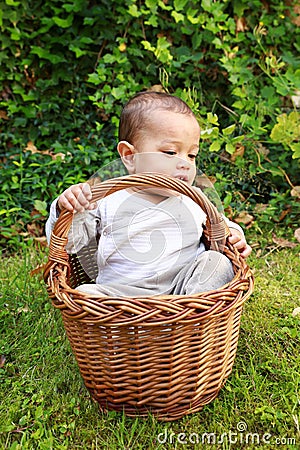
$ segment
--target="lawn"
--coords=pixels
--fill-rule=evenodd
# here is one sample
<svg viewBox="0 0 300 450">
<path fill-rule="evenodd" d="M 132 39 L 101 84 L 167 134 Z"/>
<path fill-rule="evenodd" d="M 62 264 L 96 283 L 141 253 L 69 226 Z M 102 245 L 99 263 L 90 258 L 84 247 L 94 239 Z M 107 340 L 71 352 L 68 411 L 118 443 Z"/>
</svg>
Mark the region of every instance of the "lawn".
<svg viewBox="0 0 300 450">
<path fill-rule="evenodd" d="M 3 256 L 0 271 L 1 284 L 0 305 L 0 375 L 1 397 L 0 426 L 0 448 L 14 450 L 35 449 L 121 449 L 241 449 L 300 448 L 300 357 L 299 352 L 300 330 L 300 316 L 295 309 L 300 306 L 299 276 L 300 272 L 299 256 L 300 246 L 290 249 L 275 246 L 264 249 L 262 253 L 254 250 L 249 262 L 255 273 L 256 284 L 254 293 L 245 305 L 242 319 L 239 344 L 233 371 L 218 397 L 200 412 L 171 423 L 158 422 L 151 414 L 148 418 L 129 418 L 118 412 L 100 413 L 98 407 L 91 399 L 82 381 L 65 335 L 59 311 L 54 309 L 48 299 L 43 281 L 37 276 L 30 276 L 29 271 L 45 260 L 45 251 L 39 251 L 27 246 L 16 256 Z"/>
</svg>

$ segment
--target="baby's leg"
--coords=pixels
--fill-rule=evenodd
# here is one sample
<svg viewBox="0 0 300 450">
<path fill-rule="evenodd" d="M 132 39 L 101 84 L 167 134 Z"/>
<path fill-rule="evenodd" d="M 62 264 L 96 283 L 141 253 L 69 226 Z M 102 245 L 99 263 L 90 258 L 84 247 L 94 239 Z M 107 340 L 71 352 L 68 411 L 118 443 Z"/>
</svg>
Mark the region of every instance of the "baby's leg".
<svg viewBox="0 0 300 450">
<path fill-rule="evenodd" d="M 186 274 L 185 278 L 181 287 L 181 294 L 195 294 L 201 292 L 212 290 L 216 290 L 232 280 L 234 276 L 233 268 L 230 260 L 224 255 L 215 251 L 209 250 L 202 253 L 196 261 L 192 265 Z"/>
</svg>

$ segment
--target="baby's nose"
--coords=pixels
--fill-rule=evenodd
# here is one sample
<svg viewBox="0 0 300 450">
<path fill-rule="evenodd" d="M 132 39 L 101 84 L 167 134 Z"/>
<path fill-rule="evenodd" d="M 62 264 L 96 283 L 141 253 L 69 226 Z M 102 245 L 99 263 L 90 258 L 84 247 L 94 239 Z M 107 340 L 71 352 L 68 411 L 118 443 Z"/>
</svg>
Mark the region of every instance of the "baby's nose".
<svg viewBox="0 0 300 450">
<path fill-rule="evenodd" d="M 188 169 L 191 167 L 191 163 L 187 160 L 182 158 L 178 158 L 177 164 L 177 168 L 181 168 Z"/>
</svg>

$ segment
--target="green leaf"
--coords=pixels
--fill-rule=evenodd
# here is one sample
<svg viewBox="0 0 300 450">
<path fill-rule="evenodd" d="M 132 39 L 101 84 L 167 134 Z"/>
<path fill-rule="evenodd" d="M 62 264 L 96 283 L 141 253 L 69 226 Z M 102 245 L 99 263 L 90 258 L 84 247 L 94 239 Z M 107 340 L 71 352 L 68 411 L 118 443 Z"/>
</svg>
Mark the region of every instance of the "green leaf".
<svg viewBox="0 0 300 450">
<path fill-rule="evenodd" d="M 283 143 L 290 145 L 294 141 L 298 141 L 300 138 L 300 114 L 296 111 L 292 111 L 288 116 L 285 112 L 277 117 L 277 124 L 275 124 L 271 132 L 270 136 L 273 141 Z"/>
<path fill-rule="evenodd" d="M 289 94 L 290 93 L 290 89 L 288 85 L 280 79 L 274 77 L 273 80 L 273 85 L 275 86 L 277 93 L 283 96 L 285 96 Z"/>
<path fill-rule="evenodd" d="M 47 209 L 47 205 L 46 201 L 36 200 L 35 199 L 34 206 L 34 207 L 41 215 L 46 216 L 48 215 Z"/>
<path fill-rule="evenodd" d="M 16 27 L 14 27 L 11 31 L 11 39 L 15 41 L 19 41 L 21 38 L 21 34 L 20 30 Z"/>
<path fill-rule="evenodd" d="M 208 113 L 207 114 L 207 121 L 212 124 L 217 125 L 219 125 L 218 121 L 218 117 L 217 115 L 210 112 Z"/>
<path fill-rule="evenodd" d="M 201 3 L 202 8 L 206 11 L 208 12 L 212 12 L 213 8 L 213 5 L 212 0 L 202 0 Z"/>
<path fill-rule="evenodd" d="M 169 11 L 171 11 L 173 8 L 173 6 L 168 6 L 166 1 L 164 0 L 158 0 L 157 2 L 158 6 L 164 10 Z"/>
<path fill-rule="evenodd" d="M 237 108 L 235 109 L 240 109 L 240 110 L 244 109 L 245 105 L 243 101 L 237 100 L 239 101 L 235 101 L 232 105 L 232 107 Z"/>
<path fill-rule="evenodd" d="M 158 23 L 158 16 L 156 14 L 152 14 L 146 22 L 145 20 L 145 24 L 148 25 L 152 26 L 153 27 L 157 27 Z"/>
<path fill-rule="evenodd" d="M 75 11 L 73 12 L 78 12 L 82 11 L 85 5 L 85 0 L 73 0 L 71 4 L 65 4 L 63 5 L 64 9 L 68 12 Z"/>
<path fill-rule="evenodd" d="M 273 96 L 277 94 L 275 94 L 275 88 L 274 90 L 273 86 L 263 86 L 262 90 L 261 88 L 261 93 L 264 98 L 268 99 Z"/>
<path fill-rule="evenodd" d="M 162 38 L 159 38 L 158 41 L 157 47 L 154 53 L 157 58 L 160 62 L 164 64 L 166 63 L 170 63 L 171 60 L 172 62 L 173 56 L 168 49 L 168 48 L 171 44 L 169 43 L 165 37 Z"/>
<path fill-rule="evenodd" d="M 88 53 L 87 52 L 86 50 L 82 50 L 82 49 L 72 44 L 69 46 L 70 50 L 74 52 L 76 56 L 76 58 L 78 58 Z"/>
<path fill-rule="evenodd" d="M 174 6 L 176 11 L 180 11 L 184 9 L 186 5 L 188 0 L 174 0 Z"/>
<path fill-rule="evenodd" d="M 214 152 L 218 152 L 220 150 L 221 146 L 220 142 L 219 141 L 215 141 L 210 145 L 209 150 L 209 151 Z"/>
<path fill-rule="evenodd" d="M 53 20 L 55 24 L 62 28 L 68 28 L 72 25 L 74 17 L 73 14 L 70 15 L 66 18 L 68 19 L 62 19 L 58 17 L 53 17 Z"/>
<path fill-rule="evenodd" d="M 294 144 L 290 144 L 290 147 L 294 153 L 293 152 L 292 158 L 295 159 L 300 158 L 300 143 L 292 143 Z"/>
<path fill-rule="evenodd" d="M 199 24 L 203 24 L 205 21 L 205 15 L 203 14 L 199 14 L 199 11 L 197 10 L 189 9 L 187 12 L 187 18 L 190 23 L 194 25 Z"/>
<path fill-rule="evenodd" d="M 241 0 L 233 0 L 233 4 L 234 12 L 239 18 L 243 16 L 245 8 L 246 10 L 247 8 L 247 3 L 242 3 Z"/>
<path fill-rule="evenodd" d="M 157 0 L 146 0 L 145 3 L 148 8 L 152 11 L 157 9 Z"/>
<path fill-rule="evenodd" d="M 231 155 L 235 152 L 235 146 L 233 144 L 229 143 L 228 142 L 225 146 L 226 151 Z"/>
<path fill-rule="evenodd" d="M 5 3 L 9 6 L 19 6 L 20 2 L 19 1 L 9 0 L 5 0 Z"/>
<path fill-rule="evenodd" d="M 98 85 L 106 80 L 106 78 L 105 74 L 93 73 L 88 75 L 88 82 L 93 84 Z"/>
<path fill-rule="evenodd" d="M 245 136 L 244 135 L 241 135 L 237 136 L 233 138 L 231 138 L 231 143 L 234 144 L 240 143 L 244 140 Z"/>
<path fill-rule="evenodd" d="M 145 49 L 153 52 L 155 51 L 155 47 L 152 46 L 149 41 L 142 40 L 141 43 L 143 45 Z"/>
<path fill-rule="evenodd" d="M 41 47 L 36 46 L 32 46 L 31 51 L 31 53 L 36 54 L 41 58 L 48 60 L 52 63 L 55 64 L 56 64 L 67 61 L 65 59 L 65 58 L 59 55 L 52 54 L 51 52 Z"/>
<path fill-rule="evenodd" d="M 228 206 L 231 204 L 232 200 L 232 194 L 230 191 L 229 194 L 228 192 L 223 200 L 223 204 L 224 208 L 230 207 Z"/>
<path fill-rule="evenodd" d="M 118 86 L 120 87 L 116 87 L 112 88 L 111 93 L 116 99 L 122 99 L 124 97 L 126 90 L 126 86 Z"/>
<path fill-rule="evenodd" d="M 236 97 L 245 98 L 247 97 L 247 94 L 244 89 L 240 87 L 237 87 L 233 89 L 232 94 L 238 96 Z M 273 90 L 274 92 L 274 89 Z"/>
<path fill-rule="evenodd" d="M 141 12 L 138 10 L 137 5 L 133 4 L 129 6 L 128 10 L 129 14 L 133 17 L 136 17 L 137 18 L 141 16 Z"/>
<path fill-rule="evenodd" d="M 237 125 L 233 124 L 231 125 L 226 128 L 222 129 L 223 136 L 224 135 L 226 135 L 227 136 L 233 133 L 236 127 L 236 126 Z"/>
<path fill-rule="evenodd" d="M 87 44 L 92 44 L 94 43 L 93 39 L 89 38 L 91 37 L 84 36 L 80 38 L 80 43 Z"/>
<path fill-rule="evenodd" d="M 218 136 L 219 132 L 219 129 L 216 127 L 211 127 L 213 128 L 209 128 L 202 130 L 201 131 L 201 139 L 211 139 Z"/>
<path fill-rule="evenodd" d="M 91 17 L 85 17 L 84 20 L 84 25 L 88 25 L 91 26 L 95 23 L 96 19 L 97 18 Z"/>
<path fill-rule="evenodd" d="M 176 23 L 178 23 L 182 21 L 183 23 L 185 16 L 183 14 L 179 13 L 178 12 L 173 10 L 171 13 L 171 14 L 174 19 Z"/>
</svg>

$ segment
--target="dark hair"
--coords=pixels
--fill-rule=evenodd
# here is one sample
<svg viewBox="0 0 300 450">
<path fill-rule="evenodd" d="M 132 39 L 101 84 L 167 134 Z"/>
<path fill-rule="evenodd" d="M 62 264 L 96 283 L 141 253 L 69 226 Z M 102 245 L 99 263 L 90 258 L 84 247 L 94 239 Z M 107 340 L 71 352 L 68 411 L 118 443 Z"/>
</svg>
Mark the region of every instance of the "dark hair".
<svg viewBox="0 0 300 450">
<path fill-rule="evenodd" d="M 147 124 L 148 119 L 151 112 L 157 110 L 166 110 L 181 114 L 186 114 L 195 116 L 191 109 L 184 101 L 177 97 L 163 92 L 147 91 L 143 91 L 132 97 L 125 105 L 121 114 L 119 128 L 119 141 L 124 140 L 132 144 L 134 140 L 141 134 Z"/>
</svg>

